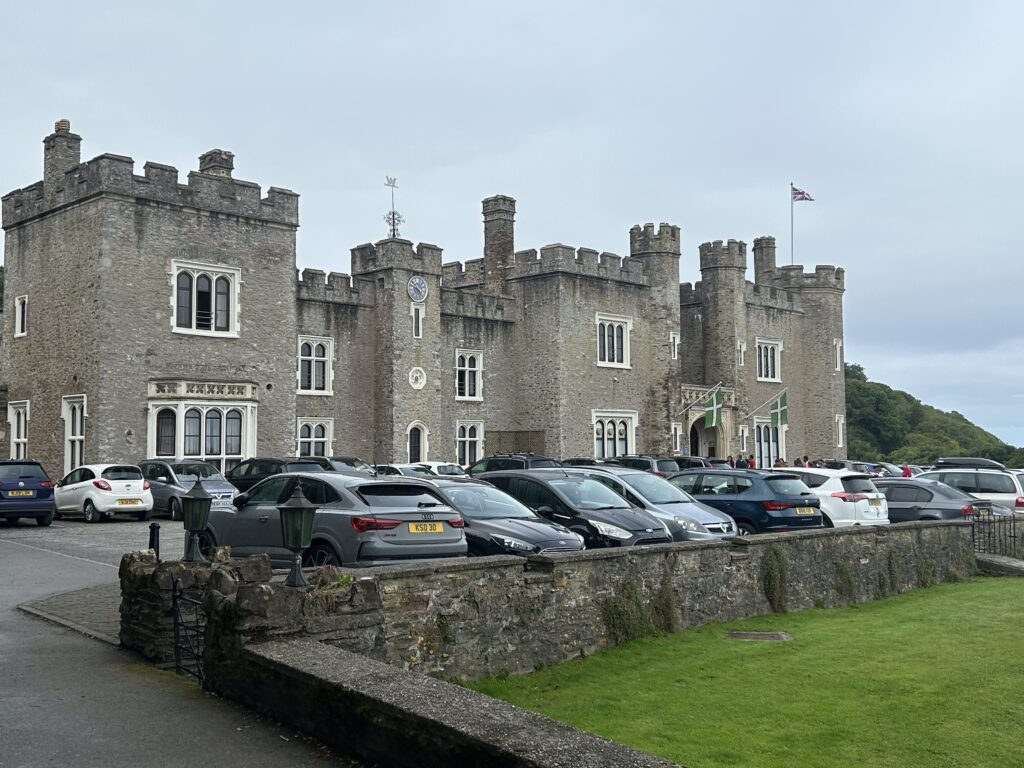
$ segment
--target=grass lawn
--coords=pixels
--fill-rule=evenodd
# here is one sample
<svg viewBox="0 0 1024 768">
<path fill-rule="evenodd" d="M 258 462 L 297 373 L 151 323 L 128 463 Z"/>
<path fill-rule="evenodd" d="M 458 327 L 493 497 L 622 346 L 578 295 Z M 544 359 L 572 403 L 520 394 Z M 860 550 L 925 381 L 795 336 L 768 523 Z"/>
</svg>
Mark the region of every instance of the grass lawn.
<svg viewBox="0 0 1024 768">
<path fill-rule="evenodd" d="M 1024 580 L 979 578 L 970 582 L 938 586 L 847 608 L 774 615 L 644 639 L 526 676 L 483 680 L 471 685 L 478 690 L 693 768 L 708 766 L 925 766 L 1024 766 Z M 788 631 L 795 637 L 791 642 L 748 642 L 725 639 L 729 629 Z"/>
</svg>

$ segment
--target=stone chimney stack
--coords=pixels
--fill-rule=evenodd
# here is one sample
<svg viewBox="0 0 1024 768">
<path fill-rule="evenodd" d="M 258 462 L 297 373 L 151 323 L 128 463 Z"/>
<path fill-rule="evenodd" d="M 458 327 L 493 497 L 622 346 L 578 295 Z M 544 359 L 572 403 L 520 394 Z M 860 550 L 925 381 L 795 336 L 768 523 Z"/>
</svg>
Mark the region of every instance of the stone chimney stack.
<svg viewBox="0 0 1024 768">
<path fill-rule="evenodd" d="M 509 196 L 498 195 L 483 200 L 482 205 L 484 224 L 484 281 L 486 289 L 493 293 L 504 293 L 505 268 L 514 263 L 514 230 L 515 200 Z"/>
<path fill-rule="evenodd" d="M 70 132 L 70 121 L 66 119 L 61 119 L 55 122 L 54 133 L 44 139 L 44 194 L 48 195 L 63 187 L 64 174 L 79 165 L 81 161 L 80 156 L 81 137 Z"/>
<path fill-rule="evenodd" d="M 232 177 L 234 154 L 228 151 L 220 149 L 214 149 L 205 153 L 199 157 L 199 173 L 228 177 Z"/>
<path fill-rule="evenodd" d="M 754 282 L 757 284 L 772 285 L 775 279 L 776 265 L 776 242 L 774 237 L 768 236 L 755 237 L 753 248 L 754 258 Z"/>
</svg>

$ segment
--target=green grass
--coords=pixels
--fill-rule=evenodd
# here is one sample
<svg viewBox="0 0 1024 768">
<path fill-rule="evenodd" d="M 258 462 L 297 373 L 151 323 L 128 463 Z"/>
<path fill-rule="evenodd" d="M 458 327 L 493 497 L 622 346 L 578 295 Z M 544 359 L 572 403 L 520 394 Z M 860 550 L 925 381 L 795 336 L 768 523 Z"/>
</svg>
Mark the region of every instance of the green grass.
<svg viewBox="0 0 1024 768">
<path fill-rule="evenodd" d="M 475 689 L 692 768 L 708 766 L 900 766 L 1024 766 L 1024 580 L 979 578 L 966 583 L 944 585 L 847 608 L 772 615 L 644 639 L 522 677 L 482 680 L 472 684 Z M 724 638 L 729 629 L 788 631 L 795 636 L 792 642 L 744 642 Z"/>
</svg>

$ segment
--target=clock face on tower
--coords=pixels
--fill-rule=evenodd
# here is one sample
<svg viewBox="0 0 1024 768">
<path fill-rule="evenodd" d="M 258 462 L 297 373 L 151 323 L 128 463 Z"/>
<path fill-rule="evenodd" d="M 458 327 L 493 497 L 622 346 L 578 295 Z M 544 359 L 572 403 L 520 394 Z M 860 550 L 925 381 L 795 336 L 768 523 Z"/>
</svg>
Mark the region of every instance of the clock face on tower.
<svg viewBox="0 0 1024 768">
<path fill-rule="evenodd" d="M 415 302 L 420 302 L 424 301 L 428 293 L 428 285 L 425 279 L 419 275 L 414 275 L 408 279 L 407 287 L 408 295 Z"/>
</svg>

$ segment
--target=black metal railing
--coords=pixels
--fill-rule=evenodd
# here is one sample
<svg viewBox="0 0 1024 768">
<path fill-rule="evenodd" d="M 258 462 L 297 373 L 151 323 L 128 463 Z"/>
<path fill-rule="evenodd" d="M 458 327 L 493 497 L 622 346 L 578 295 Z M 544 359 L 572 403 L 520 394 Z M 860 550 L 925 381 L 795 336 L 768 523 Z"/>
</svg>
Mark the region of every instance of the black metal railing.
<svg viewBox="0 0 1024 768">
<path fill-rule="evenodd" d="M 972 534 L 975 552 L 1014 557 L 1024 557 L 1024 545 L 1018 540 L 1016 530 L 1016 519 L 1014 515 L 984 515 L 972 518 Z"/>
<path fill-rule="evenodd" d="M 202 660 L 205 630 L 205 614 L 200 601 L 186 595 L 180 580 L 175 578 L 172 588 L 172 607 L 175 672 L 192 676 L 202 685 L 204 680 L 203 658 Z"/>
</svg>

